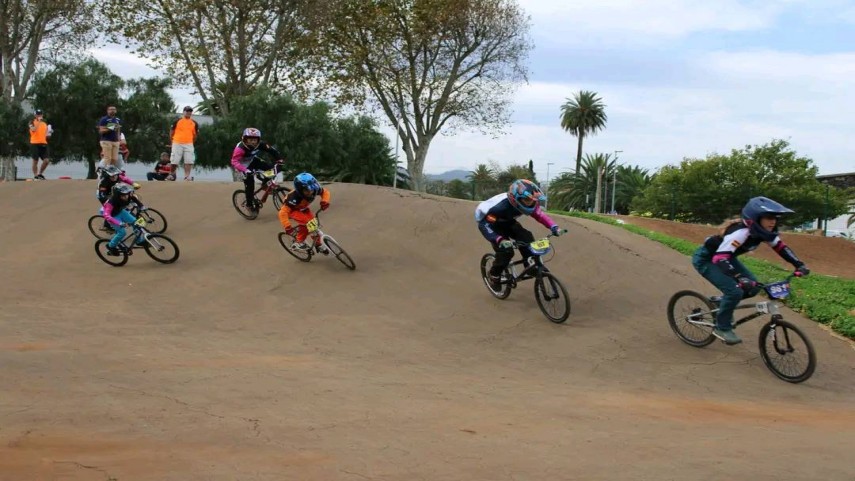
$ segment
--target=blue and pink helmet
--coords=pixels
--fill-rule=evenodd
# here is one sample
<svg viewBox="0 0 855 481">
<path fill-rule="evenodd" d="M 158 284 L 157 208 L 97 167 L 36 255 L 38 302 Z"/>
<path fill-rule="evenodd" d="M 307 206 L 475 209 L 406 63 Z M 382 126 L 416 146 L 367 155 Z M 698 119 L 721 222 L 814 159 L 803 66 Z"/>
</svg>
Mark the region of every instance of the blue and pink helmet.
<svg viewBox="0 0 855 481">
<path fill-rule="evenodd" d="M 531 215 L 535 210 L 539 202 L 546 200 L 546 196 L 538 186 L 530 180 L 524 179 L 518 179 L 511 184 L 508 191 L 508 198 L 510 202 L 517 210 L 526 215 Z"/>
</svg>

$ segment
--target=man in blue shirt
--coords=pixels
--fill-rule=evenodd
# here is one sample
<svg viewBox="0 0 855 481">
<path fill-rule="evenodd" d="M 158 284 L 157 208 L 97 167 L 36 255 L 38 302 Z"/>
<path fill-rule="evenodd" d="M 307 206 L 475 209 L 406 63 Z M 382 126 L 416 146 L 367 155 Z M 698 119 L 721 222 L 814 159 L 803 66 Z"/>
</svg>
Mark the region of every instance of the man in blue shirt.
<svg viewBox="0 0 855 481">
<path fill-rule="evenodd" d="M 100 143 L 102 150 L 101 154 L 104 166 L 113 165 L 118 164 L 121 127 L 121 120 L 116 115 L 117 110 L 115 106 L 107 106 L 107 114 L 100 119 L 98 126 L 100 137 Z"/>
</svg>

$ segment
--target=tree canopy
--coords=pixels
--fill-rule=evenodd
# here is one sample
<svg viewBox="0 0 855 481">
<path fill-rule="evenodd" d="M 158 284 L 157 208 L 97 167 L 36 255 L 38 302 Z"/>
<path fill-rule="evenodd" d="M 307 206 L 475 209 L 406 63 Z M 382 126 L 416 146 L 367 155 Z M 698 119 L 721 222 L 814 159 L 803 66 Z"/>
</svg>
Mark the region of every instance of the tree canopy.
<svg viewBox="0 0 855 481">
<path fill-rule="evenodd" d="M 322 74 L 333 88 L 330 92 L 339 103 L 369 108 L 381 112 L 390 125 L 401 125 L 396 131 L 402 141 L 408 169 L 418 190 L 423 188 L 422 177 L 426 156 L 432 140 L 442 129 L 471 128 L 496 131 L 509 122 L 510 95 L 518 83 L 527 80 L 526 58 L 532 47 L 529 37 L 530 21 L 514 0 L 329 0 L 326 16 L 320 16 L 312 26 L 313 36 L 309 48 L 314 68 Z"/>
<path fill-rule="evenodd" d="M 216 115 L 227 114 L 234 99 L 248 94 L 260 86 L 285 86 L 286 91 L 293 91 L 307 83 L 301 52 L 297 46 L 304 34 L 300 21 L 311 17 L 312 0 L 244 0 L 237 2 L 230 0 L 106 0 L 102 5 L 111 12 L 107 20 L 117 43 L 129 42 L 135 53 L 150 60 L 154 66 L 163 70 L 178 84 L 192 87 L 201 96 L 209 114 Z"/>
<path fill-rule="evenodd" d="M 67 60 L 91 46 L 97 35 L 95 28 L 98 21 L 96 14 L 97 4 L 84 0 L 2 0 L 0 4 L 0 96 L 4 101 L 19 104 L 24 98 L 38 67 L 63 59 Z"/>
<path fill-rule="evenodd" d="M 303 104 L 286 95 L 279 95 L 267 89 L 259 89 L 249 95 L 234 99 L 232 109 L 212 125 L 202 126 L 197 144 L 197 165 L 209 167 L 227 167 L 234 147 L 240 140 L 243 129 L 250 126 L 261 129 L 264 140 L 272 144 L 284 155 L 286 172 L 290 175 L 304 171 L 311 172 L 321 179 L 382 185 L 391 185 L 394 173 L 394 157 L 387 138 L 377 130 L 373 121 L 366 117 L 334 118 L 330 105 L 322 102 Z"/>
<path fill-rule="evenodd" d="M 689 222 L 718 223 L 727 218 L 739 214 L 747 199 L 757 196 L 766 196 L 794 209 L 797 213 L 784 219 L 793 226 L 824 216 L 835 217 L 846 212 L 846 191 L 830 188 L 816 180 L 818 170 L 811 159 L 797 155 L 786 140 L 774 140 L 769 143 L 732 150 L 729 155 L 712 154 L 703 159 L 685 159 L 677 166 L 671 165 L 663 167 L 654 177 L 650 185 L 632 203 L 633 210 L 652 213 L 655 217 L 670 217 Z"/>
</svg>

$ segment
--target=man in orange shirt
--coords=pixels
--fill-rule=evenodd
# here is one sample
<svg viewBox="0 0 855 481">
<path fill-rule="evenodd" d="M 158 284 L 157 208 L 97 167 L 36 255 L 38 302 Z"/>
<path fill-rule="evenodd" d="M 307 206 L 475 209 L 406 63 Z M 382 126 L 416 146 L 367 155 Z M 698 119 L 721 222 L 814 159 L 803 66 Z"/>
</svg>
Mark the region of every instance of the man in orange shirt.
<svg viewBox="0 0 855 481">
<path fill-rule="evenodd" d="M 33 179 L 36 180 L 45 180 L 43 174 L 49 164 L 48 149 L 48 139 L 52 132 L 52 128 L 43 119 L 43 112 L 40 108 L 35 111 L 34 119 L 29 124 L 31 150 Z M 39 170 L 38 159 L 42 160 L 41 168 Z"/>
<path fill-rule="evenodd" d="M 199 128 L 197 122 L 191 118 L 193 110 L 191 106 L 185 106 L 183 110 L 183 117 L 178 119 L 172 124 L 170 132 L 170 138 L 172 143 L 171 156 L 171 165 L 172 169 L 171 180 L 175 179 L 177 169 L 180 162 L 183 159 L 185 174 L 184 181 L 193 181 L 192 172 L 192 167 L 195 161 L 195 157 L 194 144 L 197 137 Z"/>
</svg>

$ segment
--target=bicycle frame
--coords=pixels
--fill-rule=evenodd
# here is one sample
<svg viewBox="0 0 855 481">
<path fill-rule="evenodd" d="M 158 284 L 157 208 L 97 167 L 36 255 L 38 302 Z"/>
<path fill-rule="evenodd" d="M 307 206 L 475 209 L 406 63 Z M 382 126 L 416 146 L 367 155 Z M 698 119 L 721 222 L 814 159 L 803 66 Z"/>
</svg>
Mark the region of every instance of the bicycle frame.
<svg viewBox="0 0 855 481">
<path fill-rule="evenodd" d="M 540 254 L 532 252 L 532 256 L 528 258 L 534 260 L 531 264 L 527 266 L 517 275 L 515 266 L 523 265 L 526 259 L 523 259 L 509 263 L 508 267 L 511 273 L 511 277 L 507 282 L 515 289 L 517 282 L 532 279 L 541 279 L 545 266 L 542 257 L 554 249 L 550 244 L 548 249 Z M 529 247 L 531 243 L 515 241 L 515 248 Z M 553 237 L 550 233 L 546 238 Z"/>
<path fill-rule="evenodd" d="M 755 312 L 734 321 L 733 326 L 735 327 L 753 320 L 767 314 L 771 316 L 772 322 L 782 318 L 779 309 L 781 305 L 777 303 L 772 299 L 751 303 L 741 303 L 733 309 L 736 310 L 755 309 Z M 689 320 L 694 324 L 715 327 L 715 322 L 711 323 Z M 710 297 L 711 302 L 716 305 L 720 304 L 721 296 Z M 710 314 L 717 314 L 721 309 L 718 307 L 707 312 Z M 786 282 L 788 282 L 795 276 L 791 275 L 787 277 Z M 758 287 L 765 287 L 772 284 L 758 284 Z"/>
<path fill-rule="evenodd" d="M 135 223 L 131 225 L 131 231 L 119 242 L 128 247 L 127 241 L 133 237 L 135 241 L 141 237 L 147 241 L 150 234 L 147 229 L 141 225 Z M 137 223 L 140 219 L 138 218 Z"/>
</svg>

